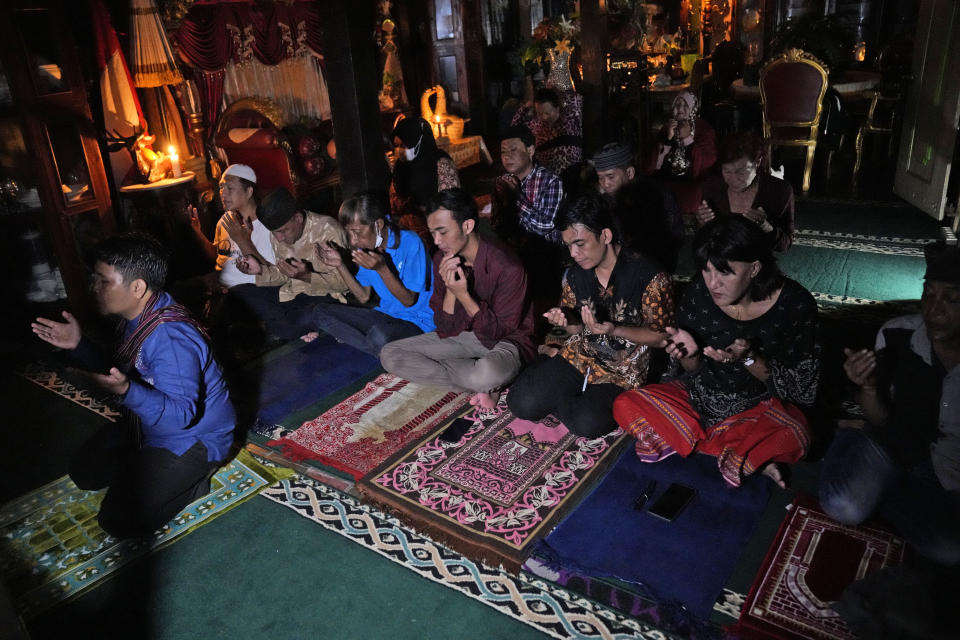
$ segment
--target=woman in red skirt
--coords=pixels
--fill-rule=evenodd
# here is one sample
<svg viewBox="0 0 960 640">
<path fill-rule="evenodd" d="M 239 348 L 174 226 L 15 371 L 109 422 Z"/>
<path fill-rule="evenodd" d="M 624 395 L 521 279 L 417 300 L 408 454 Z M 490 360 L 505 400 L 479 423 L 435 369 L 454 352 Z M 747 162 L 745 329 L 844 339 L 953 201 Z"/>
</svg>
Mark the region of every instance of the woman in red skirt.
<svg viewBox="0 0 960 640">
<path fill-rule="evenodd" d="M 720 473 L 729 484 L 738 487 L 744 477 L 760 469 L 783 487 L 784 481 L 776 463 L 792 463 L 805 456 L 811 437 L 801 408 L 813 405 L 820 367 L 815 351 L 816 305 L 810 293 L 780 272 L 767 240 L 757 226 L 739 217 L 721 217 L 700 228 L 694 241 L 694 256 L 702 275 L 693 282 L 683 296 L 677 315 L 678 328 L 669 328 L 668 354 L 678 363 L 674 380 L 622 393 L 614 403 L 614 416 L 620 427 L 637 437 L 636 452 L 644 461 L 655 462 L 675 453 L 686 456 L 696 451 L 716 456 Z"/>
</svg>

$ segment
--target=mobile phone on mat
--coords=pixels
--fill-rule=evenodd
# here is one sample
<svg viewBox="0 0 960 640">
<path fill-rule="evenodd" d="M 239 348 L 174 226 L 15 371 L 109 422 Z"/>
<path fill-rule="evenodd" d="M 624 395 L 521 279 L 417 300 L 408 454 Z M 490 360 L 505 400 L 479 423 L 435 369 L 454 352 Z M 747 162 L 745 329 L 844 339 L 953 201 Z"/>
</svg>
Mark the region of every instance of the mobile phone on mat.
<svg viewBox="0 0 960 640">
<path fill-rule="evenodd" d="M 439 439 L 448 442 L 459 442 L 472 425 L 471 421 L 462 417 L 454 420 L 447 428 L 443 430 L 439 436 Z"/>
<path fill-rule="evenodd" d="M 673 521 L 693 499 L 696 494 L 696 490 L 688 486 L 676 483 L 671 483 L 661 496 L 656 499 L 650 507 L 648 511 L 652 515 L 666 521 Z"/>
</svg>

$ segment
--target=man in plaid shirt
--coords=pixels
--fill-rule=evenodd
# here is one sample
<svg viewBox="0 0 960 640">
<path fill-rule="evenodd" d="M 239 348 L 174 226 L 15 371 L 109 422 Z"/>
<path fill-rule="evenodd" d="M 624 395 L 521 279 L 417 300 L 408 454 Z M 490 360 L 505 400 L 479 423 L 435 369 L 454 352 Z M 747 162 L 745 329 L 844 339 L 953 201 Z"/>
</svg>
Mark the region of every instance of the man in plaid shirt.
<svg viewBox="0 0 960 640">
<path fill-rule="evenodd" d="M 535 146 L 533 135 L 526 126 L 519 125 L 508 128 L 501 142 L 501 160 L 506 172 L 498 178 L 496 188 L 499 219 L 497 224 L 501 229 L 512 223 L 526 231 L 542 238 L 555 245 L 561 245 L 560 233 L 554 228 L 554 218 L 564 194 L 562 184 L 558 177 L 534 161 Z"/>
</svg>

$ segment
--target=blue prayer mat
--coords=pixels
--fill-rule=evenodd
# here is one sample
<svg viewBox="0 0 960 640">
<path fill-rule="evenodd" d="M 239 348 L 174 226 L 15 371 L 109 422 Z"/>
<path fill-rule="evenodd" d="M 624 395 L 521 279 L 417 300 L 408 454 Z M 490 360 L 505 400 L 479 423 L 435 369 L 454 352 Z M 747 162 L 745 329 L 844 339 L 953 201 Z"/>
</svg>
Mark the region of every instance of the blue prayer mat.
<svg viewBox="0 0 960 640">
<path fill-rule="evenodd" d="M 535 554 L 560 567 L 569 567 L 593 577 L 612 577 L 636 585 L 639 591 L 663 602 L 678 602 L 697 617 L 707 619 L 717 598 L 730 576 L 741 552 L 766 506 L 772 481 L 762 476 L 749 477 L 740 488 L 729 488 L 721 477 L 714 457 L 698 454 L 685 459 L 675 455 L 656 463 L 642 463 L 630 446 L 592 493 L 546 537 Z M 650 507 L 672 482 L 694 487 L 698 494 L 671 523 L 648 514 Z M 638 509 L 637 498 L 653 481 L 657 484 L 649 500 Z"/>
<path fill-rule="evenodd" d="M 379 367 L 379 359 L 340 342 L 322 333 L 317 339 L 297 349 L 268 360 L 251 372 L 251 383 L 258 386 L 256 416 L 259 423 L 266 425 L 277 425 L 296 412 L 307 407 L 328 395 L 344 387 Z"/>
</svg>

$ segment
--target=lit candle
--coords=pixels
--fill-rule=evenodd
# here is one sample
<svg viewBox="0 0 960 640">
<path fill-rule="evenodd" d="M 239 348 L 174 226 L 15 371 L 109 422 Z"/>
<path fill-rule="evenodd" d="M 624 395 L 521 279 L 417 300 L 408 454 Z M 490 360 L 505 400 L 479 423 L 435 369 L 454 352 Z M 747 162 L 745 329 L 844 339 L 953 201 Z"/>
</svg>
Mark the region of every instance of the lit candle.
<svg viewBox="0 0 960 640">
<path fill-rule="evenodd" d="M 168 149 L 171 163 L 171 168 L 174 178 L 179 178 L 182 174 L 178 155 L 174 146 L 171 145 Z"/>
<path fill-rule="evenodd" d="M 439 115 L 434 116 L 436 132 L 436 137 L 441 137 L 442 135 L 441 119 Z"/>
</svg>

